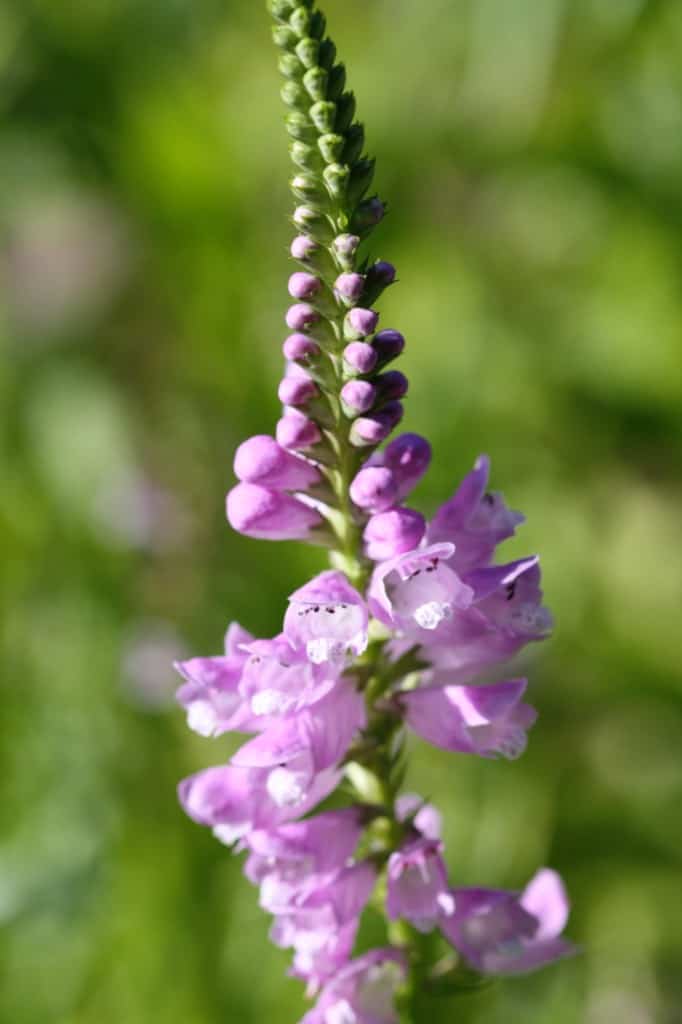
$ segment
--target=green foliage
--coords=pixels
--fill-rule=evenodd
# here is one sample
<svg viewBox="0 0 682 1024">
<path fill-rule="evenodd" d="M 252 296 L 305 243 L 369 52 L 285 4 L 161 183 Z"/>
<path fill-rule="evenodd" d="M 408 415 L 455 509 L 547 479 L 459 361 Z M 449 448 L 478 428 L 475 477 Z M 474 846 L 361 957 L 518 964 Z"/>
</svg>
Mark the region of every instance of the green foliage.
<svg viewBox="0 0 682 1024">
<path fill-rule="evenodd" d="M 324 557 L 294 545 L 269 546 L 230 534 L 222 514 L 232 452 L 241 438 L 273 427 L 286 298 L 289 170 L 267 15 L 254 0 L 127 0 L 78 3 L 6 0 L 0 11 L 2 307 L 0 544 L 3 659 L 0 831 L 0 1021 L 4 1024 L 205 1024 L 297 1021 L 303 1005 L 236 859 L 180 813 L 173 791 L 178 778 L 226 756 L 230 747 L 192 737 L 170 703 L 174 651 L 215 653 L 230 618 L 266 635 L 278 629 L 286 597 Z M 679 913 L 682 702 L 679 689 L 682 408 L 682 106 L 682 10 L 677 0 L 422 0 L 329 0 L 324 9 L 348 66 L 390 214 L 373 235 L 372 255 L 396 262 L 402 283 L 382 299 L 382 326 L 404 330 L 411 387 L 405 427 L 431 436 L 436 462 L 417 499 L 430 512 L 483 450 L 493 456 L 494 483 L 529 519 L 508 555 L 539 550 L 558 627 L 555 639 L 532 655 L 533 700 L 542 714 L 525 757 L 513 765 L 475 762 L 420 748 L 408 784 L 444 805 L 451 872 L 458 884 L 522 885 L 539 863 L 552 863 L 568 879 L 575 910 L 569 932 L 585 955 L 541 974 L 427 1005 L 424 1020 L 468 1024 L 587 1024 L 676 1021 L 682 999 L 682 920 Z M 347 140 L 344 163 L 359 158 L 363 139 Z M 316 76 L 300 85 L 316 96 Z M 287 19 L 296 5 L 277 0 Z"/>
</svg>

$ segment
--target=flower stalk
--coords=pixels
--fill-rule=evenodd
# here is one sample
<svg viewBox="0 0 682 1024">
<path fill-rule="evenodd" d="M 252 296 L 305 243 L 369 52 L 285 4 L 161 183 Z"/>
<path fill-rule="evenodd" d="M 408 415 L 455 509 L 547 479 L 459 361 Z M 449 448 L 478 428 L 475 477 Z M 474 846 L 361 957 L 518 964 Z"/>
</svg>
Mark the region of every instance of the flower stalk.
<svg viewBox="0 0 682 1024">
<path fill-rule="evenodd" d="M 406 730 L 446 751 L 472 756 L 513 758 L 521 755 L 537 713 L 523 700 L 528 681 L 509 676 L 506 664 L 527 644 L 541 639 L 551 630 L 551 616 L 543 606 L 538 557 L 497 564 L 497 548 L 524 519 L 488 488 L 489 460 L 483 456 L 430 521 L 404 503 L 428 469 L 432 453 L 428 440 L 410 432 L 389 439 L 402 418 L 408 379 L 390 366 L 406 346 L 401 332 L 380 327 L 375 303 L 398 276 L 391 262 L 366 260 L 362 245 L 384 216 L 385 204 L 370 192 L 376 163 L 364 153 L 364 128 L 355 119 L 356 103 L 314 0 L 270 0 L 294 172 L 290 184 L 295 203 L 291 255 L 300 267 L 290 276 L 284 375 L 277 390 L 284 409 L 274 434 L 250 438 L 238 448 L 233 465 L 238 482 L 226 497 L 228 522 L 247 538 L 306 541 L 328 548 L 331 566 L 291 594 L 280 634 L 259 640 L 234 622 L 226 633 L 224 654 L 177 664 L 184 681 L 177 695 L 193 730 L 209 738 L 234 730 L 252 735 L 227 764 L 201 771 L 180 784 L 180 800 L 189 815 L 239 852 L 247 852 L 245 872 L 274 921 L 271 939 L 293 953 L 292 972 L 318 1000 L 301 1024 L 408 1024 L 417 993 L 467 991 L 494 977 L 530 970 L 573 952 L 561 934 L 569 910 L 559 875 L 542 869 L 521 893 L 450 886 L 437 810 L 419 796 L 404 791 Z M 386 919 L 386 947 L 362 952 L 355 949 L 361 914 L 370 901 Z M 348 800 L 341 809 L 314 810 L 339 787 Z"/>
</svg>

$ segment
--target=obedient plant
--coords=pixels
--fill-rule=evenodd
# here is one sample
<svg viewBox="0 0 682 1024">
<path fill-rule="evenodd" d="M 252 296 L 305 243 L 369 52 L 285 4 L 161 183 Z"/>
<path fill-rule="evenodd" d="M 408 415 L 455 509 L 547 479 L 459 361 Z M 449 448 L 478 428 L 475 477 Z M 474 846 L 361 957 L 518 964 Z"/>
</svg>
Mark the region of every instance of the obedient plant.
<svg viewBox="0 0 682 1024">
<path fill-rule="evenodd" d="M 561 935 L 569 909 L 563 886 L 555 871 L 541 869 L 522 893 L 453 886 L 448 878 L 437 810 L 416 795 L 403 792 L 405 731 L 444 750 L 488 758 L 517 758 L 537 714 L 524 700 L 527 684 L 503 666 L 527 644 L 544 638 L 551 628 L 551 616 L 543 606 L 537 557 L 500 564 L 494 561 L 497 547 L 524 519 L 488 488 L 489 460 L 483 455 L 430 522 L 405 502 L 430 465 L 431 450 L 427 439 L 407 432 L 389 440 L 401 420 L 408 383 L 401 371 L 388 368 L 404 349 L 403 335 L 380 325 L 375 303 L 397 277 L 392 264 L 362 257 L 363 244 L 385 213 L 385 204 L 370 192 L 375 162 L 364 155 L 364 135 L 342 65 L 313 1 L 270 0 L 294 171 L 290 185 L 296 201 L 291 257 L 301 266 L 289 278 L 285 372 L 278 389 L 284 412 L 273 433 L 247 439 L 235 453 L 236 484 L 227 496 L 227 516 L 234 529 L 253 539 L 304 541 L 328 549 L 331 566 L 292 593 L 279 635 L 259 640 L 235 623 L 227 631 L 224 654 L 178 663 L 184 682 L 177 695 L 193 731 L 210 738 L 233 730 L 253 735 L 226 764 L 210 767 L 180 783 L 180 800 L 189 816 L 247 855 L 245 875 L 259 889 L 261 907 L 273 916 L 272 941 L 293 951 L 292 971 L 316 1000 L 304 1024 L 384 1024 L 409 1019 L 414 992 L 469 986 L 490 976 L 528 971 L 573 951 Z M 359 953 L 356 941 L 361 915 L 369 904 L 386 920 L 385 947 Z"/>
</svg>

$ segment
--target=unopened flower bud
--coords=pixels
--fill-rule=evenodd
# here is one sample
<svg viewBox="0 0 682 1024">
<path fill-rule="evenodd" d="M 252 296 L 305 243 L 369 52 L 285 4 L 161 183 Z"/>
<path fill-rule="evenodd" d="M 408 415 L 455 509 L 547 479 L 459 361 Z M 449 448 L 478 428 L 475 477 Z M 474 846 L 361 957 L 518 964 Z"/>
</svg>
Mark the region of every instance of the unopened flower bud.
<svg viewBox="0 0 682 1024">
<path fill-rule="evenodd" d="M 315 129 L 305 114 L 298 110 L 292 110 L 285 116 L 285 124 L 288 134 L 294 139 L 304 142 L 314 143 L 316 137 Z"/>
<path fill-rule="evenodd" d="M 321 433 L 316 423 L 294 408 L 285 410 L 285 415 L 277 422 L 276 437 L 279 444 L 290 450 L 303 450 L 317 444 L 321 438 Z"/>
<path fill-rule="evenodd" d="M 305 109 L 309 101 L 309 96 L 305 89 L 294 80 L 287 80 L 282 87 L 280 91 L 280 95 L 285 105 L 291 108 L 301 110 Z"/>
<path fill-rule="evenodd" d="M 350 443 L 356 447 L 369 447 L 380 443 L 387 438 L 403 417 L 404 411 L 402 404 L 398 401 L 393 401 L 388 403 L 381 409 L 367 416 L 360 417 L 353 422 L 349 436 Z"/>
<path fill-rule="evenodd" d="M 301 362 L 313 359 L 319 355 L 320 351 L 319 347 L 312 339 L 305 335 L 300 333 L 294 333 L 287 338 L 283 345 L 283 353 L 286 359 L 293 362 Z"/>
<path fill-rule="evenodd" d="M 305 539 L 314 527 L 322 525 L 322 518 L 317 511 L 287 493 L 248 483 L 240 483 L 228 493 L 226 506 L 228 522 L 236 531 L 253 538 L 276 540 Z"/>
<path fill-rule="evenodd" d="M 293 297 L 299 299 L 310 299 L 318 293 L 322 284 L 319 278 L 311 274 L 299 271 L 292 274 L 289 279 L 288 286 L 289 294 Z"/>
<path fill-rule="evenodd" d="M 336 104 L 336 116 L 334 130 L 340 133 L 345 133 L 352 123 L 356 108 L 356 101 L 353 92 L 345 92 L 338 100 Z"/>
<path fill-rule="evenodd" d="M 291 0 L 269 0 L 269 9 L 271 14 L 275 17 L 281 20 L 287 20 L 297 5 Z"/>
<path fill-rule="evenodd" d="M 319 315 L 313 307 L 306 303 L 299 303 L 290 307 L 286 314 L 286 323 L 293 331 L 304 331 L 319 320 Z"/>
<path fill-rule="evenodd" d="M 303 78 L 303 84 L 309 96 L 313 101 L 317 101 L 325 99 L 327 89 L 328 73 L 323 69 L 319 67 L 313 67 L 306 72 Z"/>
<path fill-rule="evenodd" d="M 377 359 L 376 353 L 371 345 L 361 342 L 353 342 L 344 349 L 343 355 L 344 361 L 347 367 L 352 373 L 365 374 L 371 373 L 376 365 Z"/>
<path fill-rule="evenodd" d="M 329 73 L 327 87 L 327 97 L 332 100 L 337 100 L 342 94 L 344 90 L 346 82 L 346 70 L 344 64 L 338 64 L 333 67 Z"/>
<path fill-rule="evenodd" d="M 320 42 L 317 63 L 321 67 L 330 72 L 336 58 L 336 47 L 331 39 L 327 38 Z"/>
<path fill-rule="evenodd" d="M 323 173 L 323 177 L 328 188 L 332 195 L 337 198 L 341 196 L 345 193 L 348 184 L 350 173 L 349 168 L 344 164 L 333 163 L 324 169 Z"/>
<path fill-rule="evenodd" d="M 320 41 L 324 35 L 326 24 L 326 17 L 319 11 L 314 11 L 311 18 L 310 27 L 310 36 Z"/>
<path fill-rule="evenodd" d="M 357 204 L 367 191 L 372 182 L 374 175 L 376 161 L 372 158 L 367 158 L 358 161 L 353 165 L 348 185 L 348 200 L 351 205 Z"/>
<path fill-rule="evenodd" d="M 287 25 L 275 25 L 272 30 L 273 40 L 278 47 L 289 50 L 296 46 L 298 41 L 298 37 L 294 31 Z"/>
<path fill-rule="evenodd" d="M 356 273 L 342 273 L 336 280 L 334 284 L 334 291 L 337 296 L 349 304 L 353 304 L 358 301 L 363 292 L 365 283 L 364 277 L 360 274 Z"/>
<path fill-rule="evenodd" d="M 318 396 L 319 392 L 314 382 L 308 378 L 291 376 L 287 376 L 281 380 L 278 389 L 278 395 L 279 399 L 283 404 L 288 406 L 297 407 L 306 405 L 309 401 Z"/>
<path fill-rule="evenodd" d="M 289 150 L 292 160 L 301 170 L 306 171 L 316 170 L 320 164 L 320 155 L 315 145 L 295 139 L 291 144 Z"/>
<path fill-rule="evenodd" d="M 377 388 L 368 381 L 360 380 L 351 380 L 344 385 L 340 394 L 342 402 L 349 415 L 354 416 L 369 411 L 375 404 L 377 397 Z"/>
<path fill-rule="evenodd" d="M 329 101 L 319 101 L 311 106 L 309 112 L 309 116 L 318 132 L 321 134 L 326 134 L 334 132 L 335 121 L 336 117 L 336 104 Z"/>
<path fill-rule="evenodd" d="M 294 212 L 293 219 L 296 226 L 310 234 L 318 241 L 326 243 L 332 239 L 333 235 L 333 231 L 332 226 L 328 218 L 323 214 L 307 206 L 303 205 L 296 208 Z"/>
<path fill-rule="evenodd" d="M 404 433 L 390 442 L 381 454 L 381 461 L 383 465 L 391 470 L 397 482 L 400 500 L 404 499 L 418 483 L 427 471 L 431 460 L 431 447 L 428 441 L 419 435 L 411 433 Z"/>
<path fill-rule="evenodd" d="M 366 234 L 383 219 L 386 211 L 385 205 L 377 196 L 362 201 L 358 206 L 353 216 L 351 223 L 351 229 L 361 235 Z"/>
<path fill-rule="evenodd" d="M 236 451 L 234 462 L 234 472 L 241 482 L 254 483 L 276 490 L 304 490 L 320 481 L 320 474 L 312 464 L 286 450 L 273 438 L 267 435 L 257 435 L 243 442 Z"/>
<path fill-rule="evenodd" d="M 295 47 L 295 52 L 301 62 L 305 68 L 311 68 L 318 64 L 318 58 L 320 46 L 319 42 L 315 39 L 308 37 L 301 40 Z"/>
<path fill-rule="evenodd" d="M 398 491 L 396 482 L 390 469 L 380 466 L 367 466 L 359 471 L 350 486 L 350 498 L 358 507 L 375 513 L 386 511 L 396 503 Z"/>
<path fill-rule="evenodd" d="M 305 6 L 298 6 L 293 12 L 289 19 L 289 25 L 299 38 L 304 38 L 309 34 L 309 30 L 311 18 L 311 13 Z"/>
<path fill-rule="evenodd" d="M 298 235 L 291 244 L 290 251 L 293 258 L 302 262 L 306 262 L 320 247 L 314 240 L 307 236 L 303 235 Z"/>
<path fill-rule="evenodd" d="M 326 193 L 320 184 L 318 176 L 308 173 L 302 173 L 296 175 L 290 182 L 292 192 L 297 200 L 304 202 L 312 202 L 320 205 L 324 205 L 328 202 Z"/>
<path fill-rule="evenodd" d="M 358 236 L 349 234 L 343 234 L 336 237 L 332 243 L 334 250 L 339 257 L 353 257 L 358 249 L 361 240 Z"/>
<path fill-rule="evenodd" d="M 387 329 L 378 332 L 374 337 L 372 344 L 377 354 L 378 360 L 382 365 L 384 365 L 400 355 L 404 349 L 405 345 L 405 341 L 404 336 L 399 332 L 391 329 Z"/>
<path fill-rule="evenodd" d="M 379 401 L 388 401 L 401 399 L 408 393 L 409 382 L 405 375 L 399 371 L 393 370 L 382 374 L 375 378 L 374 383 L 377 390 Z"/>
<path fill-rule="evenodd" d="M 380 316 L 373 310 L 365 309 L 361 307 L 355 307 L 348 312 L 344 324 L 344 333 L 347 338 L 352 339 L 360 339 L 371 335 L 375 330 Z"/>
<path fill-rule="evenodd" d="M 352 166 L 361 157 L 365 143 L 365 135 L 363 125 L 356 123 L 351 125 L 345 133 L 345 145 L 343 153 L 343 161 Z"/>
<path fill-rule="evenodd" d="M 296 80 L 300 78 L 302 74 L 302 70 L 300 62 L 294 54 L 288 53 L 283 53 L 278 62 L 278 68 L 281 74 L 287 78 Z"/>
<path fill-rule="evenodd" d="M 367 275 L 371 282 L 380 284 L 383 288 L 395 282 L 397 272 L 395 266 L 389 262 L 385 261 L 377 261 L 368 270 Z"/>
<path fill-rule="evenodd" d="M 424 536 L 426 525 L 424 518 L 419 512 L 408 508 L 397 508 L 373 516 L 368 523 L 363 535 L 367 557 L 375 561 L 384 561 L 415 549 L 419 544 Z"/>
<path fill-rule="evenodd" d="M 341 154 L 343 153 L 345 142 L 344 136 L 332 133 L 321 135 L 318 141 L 318 146 L 321 154 L 327 164 L 341 163 Z"/>
</svg>

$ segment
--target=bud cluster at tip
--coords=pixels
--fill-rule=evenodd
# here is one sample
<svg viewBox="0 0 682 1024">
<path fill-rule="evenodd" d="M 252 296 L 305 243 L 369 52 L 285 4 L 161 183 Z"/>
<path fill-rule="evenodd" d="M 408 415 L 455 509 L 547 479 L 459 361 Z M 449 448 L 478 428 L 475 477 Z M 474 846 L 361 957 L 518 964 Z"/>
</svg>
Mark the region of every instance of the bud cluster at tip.
<svg viewBox="0 0 682 1024">
<path fill-rule="evenodd" d="M 377 453 L 403 419 L 403 400 L 409 388 L 406 376 L 389 365 L 402 353 L 406 342 L 399 330 L 380 328 L 375 302 L 396 279 L 396 268 L 384 259 L 370 263 L 359 255 L 360 246 L 384 216 L 385 206 L 377 196 L 368 195 L 374 174 L 374 160 L 364 154 L 364 128 L 355 118 L 355 96 L 347 90 L 345 66 L 336 60 L 336 47 L 325 34 L 325 18 L 311 3 L 270 0 L 274 39 L 280 51 L 279 64 L 294 173 L 290 183 L 296 205 L 292 217 L 296 232 L 289 253 L 302 267 L 291 274 L 287 288 L 292 301 L 284 317 L 290 332 L 282 345 L 287 368 L 277 390 L 284 409 L 272 440 L 284 451 L 315 468 L 320 478 L 315 486 L 283 481 L 260 467 L 263 444 L 245 449 L 256 463 L 245 471 L 243 451 L 235 465 L 239 500 L 228 498 L 228 517 L 234 528 L 250 536 L 315 541 L 350 552 L 368 565 L 379 549 L 397 554 L 413 546 L 421 516 L 401 506 L 410 489 L 405 483 L 406 475 L 389 450 L 383 455 Z M 427 468 L 427 442 L 407 434 L 398 446 L 409 463 L 411 445 L 421 473 L 411 475 L 412 487 Z M 279 493 L 281 498 L 267 501 L 252 486 Z M 253 515 L 248 514 L 248 496 L 254 501 Z"/>
</svg>

